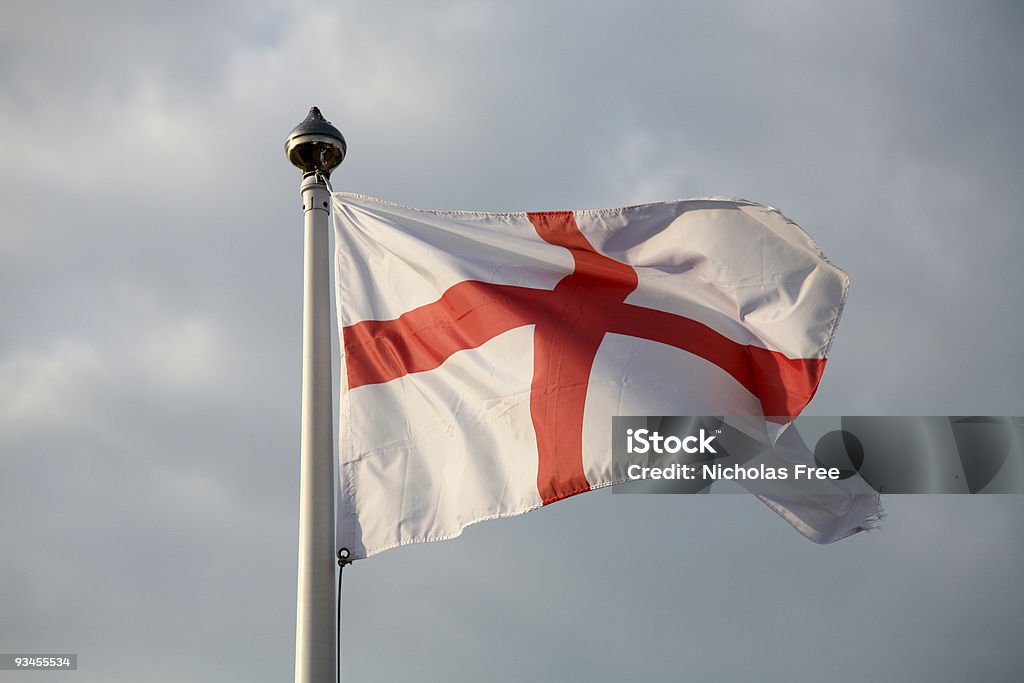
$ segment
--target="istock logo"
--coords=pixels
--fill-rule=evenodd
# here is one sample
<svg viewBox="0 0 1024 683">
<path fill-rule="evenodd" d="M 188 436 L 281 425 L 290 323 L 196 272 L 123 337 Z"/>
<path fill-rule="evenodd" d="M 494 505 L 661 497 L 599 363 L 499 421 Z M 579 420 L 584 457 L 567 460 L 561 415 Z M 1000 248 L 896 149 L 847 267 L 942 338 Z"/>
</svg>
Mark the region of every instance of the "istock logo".
<svg viewBox="0 0 1024 683">
<path fill-rule="evenodd" d="M 689 454 L 704 453 L 717 453 L 712 445 L 715 435 L 708 435 L 704 429 L 700 429 L 699 434 L 685 437 L 681 439 L 674 435 L 664 437 L 656 431 L 651 431 L 643 427 L 642 429 L 627 429 L 627 453 L 644 454 L 650 452 L 661 454 L 667 453 L 674 454 L 681 451 Z"/>
</svg>

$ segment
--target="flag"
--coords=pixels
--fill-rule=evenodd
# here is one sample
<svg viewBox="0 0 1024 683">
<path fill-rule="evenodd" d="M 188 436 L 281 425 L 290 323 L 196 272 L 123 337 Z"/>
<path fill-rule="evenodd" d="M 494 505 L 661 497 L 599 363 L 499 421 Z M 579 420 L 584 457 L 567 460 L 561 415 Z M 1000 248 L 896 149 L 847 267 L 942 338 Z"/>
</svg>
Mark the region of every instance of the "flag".
<svg viewBox="0 0 1024 683">
<path fill-rule="evenodd" d="M 816 392 L 846 296 L 849 278 L 828 261 L 804 231 L 773 208 L 742 200 L 711 198 L 591 211 L 522 213 L 422 211 L 347 192 L 333 194 L 337 301 L 342 353 L 338 543 L 358 559 L 404 544 L 452 538 L 474 522 L 520 514 L 582 492 L 624 481 L 611 459 L 612 415 L 725 415 L 796 416 Z M 804 535 L 823 543 L 864 528 L 864 506 L 831 504 L 825 512 L 804 500 L 790 509 L 778 499 L 765 501 Z"/>
</svg>

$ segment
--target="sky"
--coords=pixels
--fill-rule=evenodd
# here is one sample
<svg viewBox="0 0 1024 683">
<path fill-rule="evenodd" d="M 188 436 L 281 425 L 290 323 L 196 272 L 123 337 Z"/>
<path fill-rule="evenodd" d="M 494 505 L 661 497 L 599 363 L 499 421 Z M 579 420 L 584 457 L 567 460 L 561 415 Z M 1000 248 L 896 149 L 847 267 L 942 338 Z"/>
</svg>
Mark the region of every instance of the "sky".
<svg viewBox="0 0 1024 683">
<path fill-rule="evenodd" d="M 299 176 L 282 151 L 287 132 L 316 104 L 348 139 L 349 156 L 332 177 L 334 187 L 421 208 L 509 211 L 597 208 L 707 195 L 737 196 L 775 206 L 804 227 L 851 280 L 850 295 L 821 387 L 807 412 L 820 415 L 1024 415 L 1021 304 L 1024 229 L 1016 207 L 1024 180 L 1024 10 L 1017 2 L 408 2 L 4 2 L 0 37 L 0 652 L 78 653 L 80 669 L 60 681 L 276 681 L 292 679 L 297 539 L 302 244 Z M 1015 681 L 1024 679 L 1023 496 L 885 496 L 884 528 L 823 547 L 806 541 L 751 496 L 620 496 L 597 491 L 517 518 L 477 524 L 456 540 L 390 550 L 345 570 L 342 658 L 346 681 L 457 681 L 784 680 Z M 0 681 L 42 680 L 39 674 L 0 672 Z"/>
</svg>

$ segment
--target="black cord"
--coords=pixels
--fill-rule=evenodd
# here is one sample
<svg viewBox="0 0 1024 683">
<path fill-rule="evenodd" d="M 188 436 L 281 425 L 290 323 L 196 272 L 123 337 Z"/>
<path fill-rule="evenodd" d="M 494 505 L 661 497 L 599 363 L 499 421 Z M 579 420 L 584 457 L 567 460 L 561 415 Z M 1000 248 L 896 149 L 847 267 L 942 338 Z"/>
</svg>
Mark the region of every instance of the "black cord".
<svg viewBox="0 0 1024 683">
<path fill-rule="evenodd" d="M 341 683 L 341 629 L 342 579 L 344 567 L 353 561 L 349 558 L 350 553 L 347 548 L 343 548 L 338 551 L 338 564 L 339 568 L 338 573 L 337 608 L 337 633 L 336 664 L 337 682 Z"/>
</svg>

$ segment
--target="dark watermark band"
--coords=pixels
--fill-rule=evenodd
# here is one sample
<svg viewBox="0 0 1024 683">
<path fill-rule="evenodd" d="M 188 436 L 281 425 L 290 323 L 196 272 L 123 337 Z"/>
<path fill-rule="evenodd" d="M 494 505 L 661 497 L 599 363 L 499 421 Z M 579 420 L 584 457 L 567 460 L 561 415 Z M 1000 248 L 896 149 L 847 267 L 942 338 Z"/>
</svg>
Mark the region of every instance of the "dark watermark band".
<svg viewBox="0 0 1024 683">
<path fill-rule="evenodd" d="M 782 419 L 739 416 L 621 416 L 613 418 L 613 463 L 616 479 L 628 483 L 614 490 L 620 493 L 696 493 L 741 491 L 754 481 L 760 490 L 798 490 L 816 493 L 845 492 L 980 494 L 1024 492 L 1024 417 L 981 417 L 800 416 L 788 424 Z"/>
</svg>

